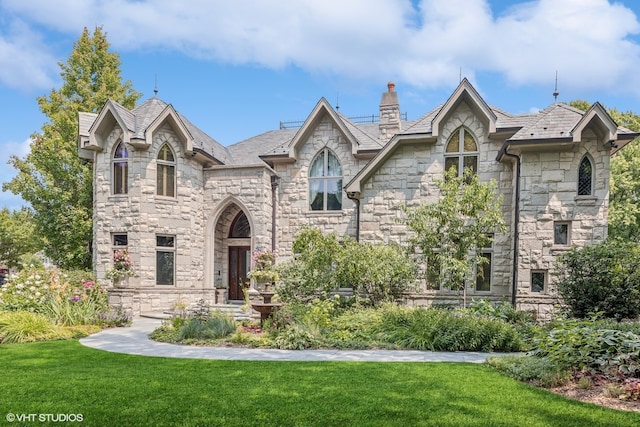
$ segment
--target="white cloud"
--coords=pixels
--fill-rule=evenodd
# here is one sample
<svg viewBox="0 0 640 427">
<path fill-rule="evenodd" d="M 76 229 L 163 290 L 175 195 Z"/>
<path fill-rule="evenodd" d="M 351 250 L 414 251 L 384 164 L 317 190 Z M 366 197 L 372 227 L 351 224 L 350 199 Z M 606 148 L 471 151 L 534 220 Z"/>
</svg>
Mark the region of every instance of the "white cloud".
<svg viewBox="0 0 640 427">
<path fill-rule="evenodd" d="M 47 47 L 42 41 L 39 36 L 22 21 L 16 20 L 7 25 L 0 26 L 0 79 L 6 86 L 26 91 L 34 88 L 53 87 L 53 76 L 58 68 L 56 59 L 48 51 Z"/>
<path fill-rule="evenodd" d="M 490 71 L 502 74 L 514 85 L 547 83 L 557 69 L 561 76 L 572 76 L 562 87 L 601 89 L 640 88 L 640 46 L 629 38 L 640 34 L 640 23 L 631 10 L 606 0 L 539 0 L 519 3 L 496 16 L 487 0 L 422 0 L 415 9 L 410 0 L 282 0 L 276 3 L 269 0 L 193 0 L 186 4 L 170 0 L 66 0 L 54 2 L 47 0 L 4 0 L 0 7 L 10 13 L 14 20 L 21 19 L 34 25 L 30 31 L 16 24 L 0 40 L 0 61 L 20 51 L 25 58 L 20 61 L 32 75 L 28 79 L 41 86 L 52 75 L 51 58 L 33 33 L 37 27 L 78 35 L 83 26 L 103 25 L 115 50 L 121 52 L 147 49 L 174 50 L 193 57 L 237 64 L 255 64 L 276 69 L 291 64 L 310 71 L 362 79 L 398 79 L 420 87 L 452 86 L 457 83 L 460 68 L 473 79 L 474 72 Z M 0 79 L 16 84 L 16 69 L 0 73 Z"/>
</svg>

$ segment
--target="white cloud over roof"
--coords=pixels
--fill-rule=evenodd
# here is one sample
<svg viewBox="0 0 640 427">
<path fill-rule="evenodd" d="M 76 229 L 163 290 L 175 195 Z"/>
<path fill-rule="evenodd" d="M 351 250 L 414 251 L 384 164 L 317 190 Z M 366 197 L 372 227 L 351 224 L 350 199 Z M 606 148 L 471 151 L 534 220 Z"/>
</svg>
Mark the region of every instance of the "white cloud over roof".
<svg viewBox="0 0 640 427">
<path fill-rule="evenodd" d="M 254 64 L 274 69 L 293 65 L 312 72 L 378 81 L 391 78 L 424 88 L 456 84 L 460 68 L 472 81 L 474 72 L 485 71 L 498 72 L 513 84 L 547 83 L 556 70 L 565 78 L 564 86 L 583 88 L 640 90 L 640 46 L 636 38 L 640 32 L 640 24 L 634 13 L 623 5 L 605 0 L 542 0 L 522 2 L 496 14 L 487 0 L 347 0 L 233 0 L 195 0 L 185 3 L 168 0 L 60 0 L 5 0 L 0 2 L 2 29 L 0 33 L 0 61 L 10 66 L 0 67 L 0 80 L 12 88 L 28 84 L 47 88 L 55 78 L 56 66 L 43 40 L 50 30 L 78 38 L 83 27 L 102 25 L 114 50 L 121 52 L 145 50 L 172 50 L 193 57 L 234 64 Z"/>
</svg>

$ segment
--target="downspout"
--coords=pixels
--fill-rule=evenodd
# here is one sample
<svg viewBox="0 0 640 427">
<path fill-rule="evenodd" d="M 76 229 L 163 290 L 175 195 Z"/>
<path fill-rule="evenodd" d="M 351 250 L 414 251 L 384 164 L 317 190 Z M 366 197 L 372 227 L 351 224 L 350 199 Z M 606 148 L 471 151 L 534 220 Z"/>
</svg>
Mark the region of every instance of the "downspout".
<svg viewBox="0 0 640 427">
<path fill-rule="evenodd" d="M 278 184 L 278 177 L 272 174 L 271 179 L 272 203 L 272 241 L 271 248 L 272 252 L 276 252 L 277 220 L 277 205 L 276 201 Z"/>
<path fill-rule="evenodd" d="M 518 269 L 519 236 L 519 223 L 520 201 L 520 186 L 521 164 L 521 159 L 518 155 L 512 154 L 508 152 L 508 147 L 505 147 L 503 151 L 505 156 L 515 159 L 516 163 L 516 174 L 515 197 L 514 228 L 513 266 L 512 279 L 512 295 L 511 302 L 514 308 L 516 308 L 516 295 L 517 291 Z"/>
<path fill-rule="evenodd" d="M 360 242 L 360 193 L 354 192 L 350 192 L 352 193 L 347 193 L 347 197 L 355 202 L 356 206 L 356 242 Z"/>
</svg>

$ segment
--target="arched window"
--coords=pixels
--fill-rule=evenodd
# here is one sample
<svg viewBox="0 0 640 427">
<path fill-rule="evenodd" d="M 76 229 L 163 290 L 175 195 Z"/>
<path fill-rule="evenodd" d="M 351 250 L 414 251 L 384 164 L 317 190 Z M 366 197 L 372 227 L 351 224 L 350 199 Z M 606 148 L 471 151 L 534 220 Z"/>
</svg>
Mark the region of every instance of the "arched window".
<svg viewBox="0 0 640 427">
<path fill-rule="evenodd" d="M 586 154 L 582 159 L 579 166 L 578 173 L 578 195 L 582 196 L 593 195 L 593 166 L 591 161 Z"/>
<path fill-rule="evenodd" d="M 121 140 L 116 146 L 113 153 L 112 162 L 112 190 L 113 194 L 128 194 L 128 150 L 125 144 Z"/>
<path fill-rule="evenodd" d="M 175 197 L 175 158 L 173 153 L 168 144 L 164 144 L 160 149 L 157 160 L 157 194 L 162 196 Z"/>
<path fill-rule="evenodd" d="M 312 162 L 309 172 L 309 202 L 310 210 L 314 211 L 329 210 L 342 210 L 342 171 L 340 163 L 337 157 L 329 149 L 325 148 L 319 153 Z"/>
<path fill-rule="evenodd" d="M 445 153 L 445 172 L 451 168 L 455 168 L 458 176 L 463 176 L 465 168 L 471 169 L 473 173 L 477 173 L 478 155 L 478 146 L 475 139 L 471 133 L 462 127 L 453 132 L 446 144 Z"/>
<path fill-rule="evenodd" d="M 240 212 L 235 218 L 231 226 L 229 236 L 231 238 L 251 238 L 251 230 L 249 222 L 244 212 Z"/>
</svg>

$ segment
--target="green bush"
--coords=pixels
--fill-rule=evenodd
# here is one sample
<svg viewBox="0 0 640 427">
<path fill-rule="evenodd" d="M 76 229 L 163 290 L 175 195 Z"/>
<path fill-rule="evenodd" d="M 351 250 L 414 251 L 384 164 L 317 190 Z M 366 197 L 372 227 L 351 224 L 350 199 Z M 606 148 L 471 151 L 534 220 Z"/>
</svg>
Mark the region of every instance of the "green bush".
<svg viewBox="0 0 640 427">
<path fill-rule="evenodd" d="M 18 343 L 62 339 L 67 339 L 71 338 L 71 332 L 65 330 L 57 326 L 48 318 L 44 315 L 27 311 L 5 311 L 0 313 L 0 342 L 5 343 Z"/>
<path fill-rule="evenodd" d="M 350 288 L 354 290 L 355 301 L 365 305 L 376 305 L 386 301 L 397 301 L 414 279 L 415 271 L 413 263 L 404 250 L 395 245 L 361 244 L 347 238 L 340 241 L 336 233 L 324 235 L 318 229 L 305 227 L 296 235 L 293 247 L 295 258 L 279 265 L 277 269 L 281 280 L 276 289 L 282 301 L 288 303 L 305 304 L 317 299 L 332 298 L 338 288 Z"/>
<path fill-rule="evenodd" d="M 626 376 L 637 376 L 640 372 L 640 337 L 632 332 L 609 329 L 600 329 L 597 322 L 574 319 L 555 322 L 551 325 L 551 330 L 541 329 L 533 339 L 533 348 L 530 354 L 540 357 L 544 357 L 565 368 L 592 372 L 605 375 Z"/>
<path fill-rule="evenodd" d="M 568 251 L 560 257 L 556 269 L 558 293 L 572 316 L 580 318 L 588 318 L 592 312 L 600 312 L 606 317 L 613 318 L 617 320 L 637 318 L 640 313 L 640 246 L 636 243 L 610 239 L 600 244 L 578 248 L 574 248 Z"/>
<path fill-rule="evenodd" d="M 177 336 L 178 341 L 193 339 L 197 340 L 202 339 L 206 340 L 211 339 L 218 339 L 226 337 L 235 331 L 236 325 L 233 319 L 219 312 L 214 312 L 206 319 L 198 317 L 189 319 L 183 323 L 178 331 Z"/>
<path fill-rule="evenodd" d="M 518 351 L 524 349 L 524 344 L 514 326 L 501 320 L 468 315 L 461 311 L 418 308 L 397 307 L 385 310 L 379 332 L 386 341 L 401 347 L 421 350 L 444 351 Z"/>
<path fill-rule="evenodd" d="M 316 331 L 311 331 L 299 325 L 293 325 L 285 329 L 279 331 L 273 340 L 274 344 L 278 349 L 291 350 L 300 350 L 319 347 L 320 341 Z"/>
<path fill-rule="evenodd" d="M 527 382 L 535 386 L 548 388 L 560 386 L 567 383 L 570 379 L 571 375 L 569 371 L 549 359 L 529 356 L 521 356 L 511 355 L 509 356 L 491 357 L 487 359 L 486 364 L 501 373 L 522 382 Z"/>
</svg>

